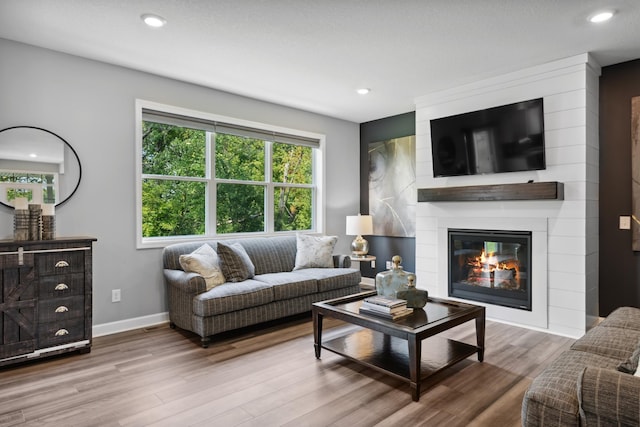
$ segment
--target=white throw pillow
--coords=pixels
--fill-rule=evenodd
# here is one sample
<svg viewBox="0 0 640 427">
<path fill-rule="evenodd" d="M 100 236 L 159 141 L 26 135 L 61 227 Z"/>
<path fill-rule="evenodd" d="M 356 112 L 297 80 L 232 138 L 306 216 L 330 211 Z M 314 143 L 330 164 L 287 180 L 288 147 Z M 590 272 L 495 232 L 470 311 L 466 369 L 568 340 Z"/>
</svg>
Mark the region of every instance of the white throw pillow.
<svg viewBox="0 0 640 427">
<path fill-rule="evenodd" d="M 305 234 L 297 234 L 297 248 L 295 265 L 294 270 L 309 268 L 330 268 L 334 267 L 333 260 L 333 253 L 334 247 L 337 241 L 337 236 L 317 236 Z"/>
<path fill-rule="evenodd" d="M 179 262 L 184 271 L 189 272 L 194 272 L 201 275 L 205 279 L 206 285 L 206 289 L 209 290 L 225 282 L 225 278 L 220 268 L 218 256 L 214 249 L 207 244 L 204 244 L 190 254 L 180 255 Z"/>
</svg>

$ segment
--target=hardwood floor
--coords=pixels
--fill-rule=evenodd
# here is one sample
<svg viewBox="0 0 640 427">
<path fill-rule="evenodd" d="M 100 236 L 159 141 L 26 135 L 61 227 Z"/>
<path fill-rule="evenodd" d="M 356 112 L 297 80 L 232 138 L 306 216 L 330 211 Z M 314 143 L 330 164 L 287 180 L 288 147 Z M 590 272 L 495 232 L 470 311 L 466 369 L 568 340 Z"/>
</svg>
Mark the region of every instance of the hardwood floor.
<svg viewBox="0 0 640 427">
<path fill-rule="evenodd" d="M 574 340 L 494 322 L 487 321 L 485 358 L 482 364 L 474 356 L 438 374 L 430 384 L 424 386 L 419 402 L 412 402 L 408 384 L 366 368 L 325 350 L 320 361 L 315 359 L 310 314 L 301 317 L 226 334 L 215 340 L 207 350 L 199 347 L 199 336 L 162 326 L 95 338 L 92 353 L 82 355 L 76 354 L 0 370 L 0 426 L 374 426 L 519 426 L 522 397 L 532 378 Z M 443 333 L 448 337 L 473 344 L 476 336 L 473 321 Z M 333 334 L 348 327 L 334 320 L 324 319 Z"/>
</svg>

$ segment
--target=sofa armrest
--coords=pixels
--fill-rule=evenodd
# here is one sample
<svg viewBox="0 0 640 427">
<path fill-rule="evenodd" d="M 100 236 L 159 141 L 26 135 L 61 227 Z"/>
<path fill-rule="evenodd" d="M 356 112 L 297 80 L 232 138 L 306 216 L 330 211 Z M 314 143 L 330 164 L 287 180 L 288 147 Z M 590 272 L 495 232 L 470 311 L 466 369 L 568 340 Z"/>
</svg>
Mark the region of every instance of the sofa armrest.
<svg viewBox="0 0 640 427">
<path fill-rule="evenodd" d="M 612 369 L 606 369 L 594 367 L 585 367 L 578 379 L 578 398 L 580 406 L 580 416 L 584 425 L 640 425 L 640 378 L 635 376 Z"/>
<path fill-rule="evenodd" d="M 351 257 L 347 255 L 335 254 L 334 253 L 333 258 L 334 267 L 339 268 L 347 268 L 351 267 Z"/>
<path fill-rule="evenodd" d="M 182 292 L 195 295 L 206 291 L 206 284 L 204 278 L 200 275 L 196 273 L 170 269 L 164 269 L 164 275 L 167 285 L 171 286 Z"/>
</svg>

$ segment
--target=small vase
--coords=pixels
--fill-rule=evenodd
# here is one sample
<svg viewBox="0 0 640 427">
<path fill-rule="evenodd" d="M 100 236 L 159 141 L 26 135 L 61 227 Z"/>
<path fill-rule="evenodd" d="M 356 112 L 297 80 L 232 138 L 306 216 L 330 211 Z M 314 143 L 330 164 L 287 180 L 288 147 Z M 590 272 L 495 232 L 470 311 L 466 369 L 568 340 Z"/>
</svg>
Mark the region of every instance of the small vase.
<svg viewBox="0 0 640 427">
<path fill-rule="evenodd" d="M 425 306 L 428 300 L 428 291 L 415 288 L 415 276 L 409 274 L 408 281 L 408 285 L 406 290 L 401 290 L 396 293 L 396 297 L 399 299 L 403 299 L 407 301 L 407 308 L 421 308 Z"/>
</svg>

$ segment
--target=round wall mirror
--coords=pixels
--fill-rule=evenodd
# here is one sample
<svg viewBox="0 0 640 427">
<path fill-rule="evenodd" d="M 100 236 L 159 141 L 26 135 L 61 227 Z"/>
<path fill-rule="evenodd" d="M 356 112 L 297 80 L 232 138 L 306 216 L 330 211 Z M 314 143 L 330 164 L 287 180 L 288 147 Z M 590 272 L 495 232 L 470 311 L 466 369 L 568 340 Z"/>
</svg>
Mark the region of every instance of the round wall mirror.
<svg viewBox="0 0 640 427">
<path fill-rule="evenodd" d="M 48 130 L 31 126 L 15 126 L 0 130 L 0 204 L 10 207 L 14 207 L 14 200 L 18 197 L 26 197 L 30 203 L 50 203 L 59 206 L 66 202 L 75 192 L 80 184 L 81 176 L 81 166 L 79 157 L 71 145 L 60 136 Z"/>
</svg>

